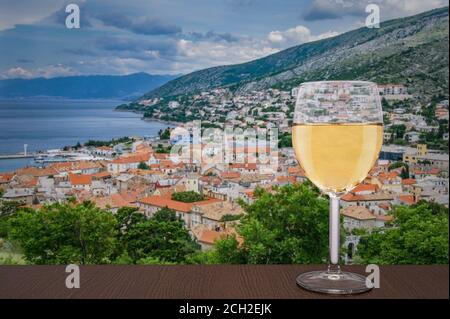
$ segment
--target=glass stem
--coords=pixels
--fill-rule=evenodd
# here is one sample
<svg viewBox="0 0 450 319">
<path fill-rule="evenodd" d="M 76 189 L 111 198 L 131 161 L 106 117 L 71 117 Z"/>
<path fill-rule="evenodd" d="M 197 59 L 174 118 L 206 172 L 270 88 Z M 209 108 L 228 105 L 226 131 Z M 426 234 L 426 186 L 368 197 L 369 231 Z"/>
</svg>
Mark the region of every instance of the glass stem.
<svg viewBox="0 0 450 319">
<path fill-rule="evenodd" d="M 329 232 L 329 241 L 330 259 L 328 269 L 329 272 L 340 272 L 339 259 L 340 261 L 340 198 L 337 194 L 329 194 L 330 199 Z"/>
</svg>

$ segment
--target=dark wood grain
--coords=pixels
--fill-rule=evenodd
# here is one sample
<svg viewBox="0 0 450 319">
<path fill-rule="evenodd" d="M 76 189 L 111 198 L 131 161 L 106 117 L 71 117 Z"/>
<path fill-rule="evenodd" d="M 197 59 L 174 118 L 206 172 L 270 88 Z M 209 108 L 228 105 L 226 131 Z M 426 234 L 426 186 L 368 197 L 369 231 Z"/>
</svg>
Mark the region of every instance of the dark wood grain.
<svg viewBox="0 0 450 319">
<path fill-rule="evenodd" d="M 298 274 L 307 271 L 321 269 L 325 266 L 303 265 L 222 265 L 208 266 L 191 265 L 187 266 L 81 266 L 81 289 L 66 289 L 65 284 L 65 266 L 0 266 L 0 298 L 157 298 L 196 299 L 200 298 L 273 299 L 281 298 L 296 299 L 329 298 L 330 296 L 308 292 L 296 286 L 295 279 Z M 382 266 L 381 271 L 381 288 L 375 289 L 368 293 L 352 296 L 335 297 L 330 298 L 424 298 L 449 298 L 449 266 Z M 344 269 L 364 274 L 364 266 L 348 266 Z"/>
</svg>

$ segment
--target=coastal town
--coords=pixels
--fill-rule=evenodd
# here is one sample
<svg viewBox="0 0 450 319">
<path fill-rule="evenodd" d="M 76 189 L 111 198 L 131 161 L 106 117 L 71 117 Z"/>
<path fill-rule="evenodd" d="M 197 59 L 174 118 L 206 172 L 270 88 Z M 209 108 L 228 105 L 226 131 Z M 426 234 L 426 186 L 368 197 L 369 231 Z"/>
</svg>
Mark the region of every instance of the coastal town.
<svg viewBox="0 0 450 319">
<path fill-rule="evenodd" d="M 35 159 L 36 165 L 0 173 L 1 201 L 18 201 L 29 207 L 38 208 L 47 204 L 72 200 L 78 202 L 91 201 L 97 206 L 114 214 L 122 207 L 136 207 L 145 217 L 151 217 L 159 210 L 166 207 L 174 210 L 204 251 L 210 249 L 219 238 L 235 236 L 242 241 L 235 228 L 244 213 L 241 203 L 253 203 L 255 188 L 260 187 L 270 192 L 280 186 L 305 182 L 307 177 L 297 162 L 291 144 L 291 128 L 297 88 L 289 92 L 273 89 L 243 93 L 232 93 L 226 89 L 217 89 L 197 94 L 188 98 L 170 100 L 146 99 L 136 102 L 147 110 L 143 117 L 177 122 L 179 127 L 191 130 L 193 121 L 200 120 L 202 127 L 223 129 L 227 125 L 242 128 L 277 129 L 279 138 L 276 152 L 277 168 L 270 171 L 263 169 L 258 161 L 245 161 L 211 164 L 191 159 L 174 161 L 169 150 L 181 139 L 172 125 L 154 138 L 132 136 L 117 140 L 66 147 L 53 153 L 43 152 Z M 388 225 L 392 218 L 390 211 L 395 205 L 412 205 L 422 200 L 448 205 L 449 174 L 448 137 L 449 100 L 438 100 L 424 104 L 409 92 L 406 86 L 395 84 L 379 85 L 383 103 L 384 127 L 384 143 L 378 160 L 365 180 L 342 198 L 341 209 L 344 227 L 347 231 L 345 243 L 346 262 L 351 264 L 359 239 L 357 230 L 363 229 L 367 231 Z M 245 146 L 243 152 L 249 154 L 251 146 Z M 205 151 L 205 145 L 198 145 Z"/>
</svg>

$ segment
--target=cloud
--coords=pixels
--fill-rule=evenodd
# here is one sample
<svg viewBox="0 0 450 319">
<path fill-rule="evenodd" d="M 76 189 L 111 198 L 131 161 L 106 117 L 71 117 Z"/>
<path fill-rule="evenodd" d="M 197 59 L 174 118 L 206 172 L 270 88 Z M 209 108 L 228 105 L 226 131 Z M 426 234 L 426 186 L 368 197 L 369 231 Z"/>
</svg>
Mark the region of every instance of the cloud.
<svg viewBox="0 0 450 319">
<path fill-rule="evenodd" d="M 311 30 L 304 26 L 300 25 L 293 28 L 288 29 L 284 31 L 273 31 L 268 34 L 268 40 L 273 46 L 285 48 L 292 45 L 297 45 L 303 43 L 314 41 L 326 38 L 335 36 L 339 34 L 338 32 L 330 31 L 322 34 L 316 35 L 312 35 Z"/>
<path fill-rule="evenodd" d="M 69 14 L 65 11 L 66 9 L 66 4 L 59 9 L 51 14 L 47 17 L 42 20 L 41 23 L 53 23 L 65 27 L 66 19 Z M 90 12 L 87 8 L 87 1 L 78 1 L 77 5 L 79 6 L 80 10 L 80 27 L 87 28 L 93 27 L 91 21 L 93 18 L 90 13 Z"/>
<path fill-rule="evenodd" d="M 29 71 L 23 68 L 19 67 L 13 67 L 4 72 L 4 74 L 2 74 L 2 78 L 6 79 L 9 78 L 32 78 L 33 76 L 33 74 Z"/>
<path fill-rule="evenodd" d="M 61 6 L 61 0 L 39 0 L 39 6 L 35 2 L 10 0 L 0 0 L 0 30 L 4 30 L 12 28 L 16 25 L 21 24 L 29 24 L 37 22 L 48 16 L 49 12 L 52 12 Z"/>
<path fill-rule="evenodd" d="M 190 40 L 199 41 L 204 41 L 206 40 L 218 42 L 224 41 L 225 42 L 237 42 L 241 38 L 230 33 L 218 33 L 213 31 L 209 31 L 205 33 L 195 32 L 189 32 L 183 35 L 185 38 L 189 38 Z"/>
<path fill-rule="evenodd" d="M 7 70 L 0 76 L 3 79 L 14 79 L 19 78 L 26 79 L 40 77 L 49 78 L 62 76 L 66 76 L 77 75 L 78 73 L 70 67 L 64 66 L 61 63 L 56 65 L 49 65 L 45 67 L 41 67 L 34 69 L 27 69 L 20 67 L 14 67 Z"/>
<path fill-rule="evenodd" d="M 313 0 L 303 15 L 302 18 L 307 21 L 312 21 L 330 19 L 338 19 L 347 16 L 351 16 L 362 17 L 367 15 L 365 9 L 368 4 L 376 4 L 380 6 L 380 14 L 382 19 L 385 20 L 397 17 L 417 14 L 417 13 L 435 8 L 446 6 L 450 2 L 447 0 L 429 0 L 425 1 L 421 0 Z"/>
<path fill-rule="evenodd" d="M 207 67 L 247 62 L 256 59 L 278 52 L 288 47 L 337 35 L 339 33 L 331 31 L 316 35 L 312 34 L 310 30 L 304 26 L 299 26 L 282 31 L 273 31 L 267 34 L 266 37 L 260 39 L 247 37 L 242 37 L 238 40 L 230 43 L 210 41 L 197 41 L 182 39 L 178 41 L 178 51 L 179 55 L 176 60 L 180 73 L 184 73 Z"/>
<path fill-rule="evenodd" d="M 162 20 L 155 18 L 146 17 L 144 16 L 132 18 L 128 15 L 122 13 L 116 12 L 109 13 L 105 13 L 97 15 L 96 18 L 101 21 L 104 25 L 109 26 L 115 27 L 121 29 L 127 30 L 137 34 L 152 35 L 173 35 L 182 32 L 181 27 L 163 22 Z"/>
</svg>

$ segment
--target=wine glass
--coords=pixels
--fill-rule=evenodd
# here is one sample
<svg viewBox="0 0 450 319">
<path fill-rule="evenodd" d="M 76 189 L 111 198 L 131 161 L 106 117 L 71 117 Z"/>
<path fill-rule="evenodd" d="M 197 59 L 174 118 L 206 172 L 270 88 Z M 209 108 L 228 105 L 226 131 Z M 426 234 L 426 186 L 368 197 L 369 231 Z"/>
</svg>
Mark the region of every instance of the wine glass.
<svg viewBox="0 0 450 319">
<path fill-rule="evenodd" d="M 327 270 L 304 273 L 297 277 L 297 284 L 306 289 L 318 292 L 333 294 L 352 294 L 370 290 L 366 285 L 365 277 L 358 274 L 341 271 L 339 264 L 340 254 L 340 218 L 339 207 L 340 197 L 348 192 L 365 179 L 368 173 L 377 160 L 383 140 L 383 118 L 378 88 L 375 83 L 363 81 L 322 81 L 304 83 L 299 87 L 294 116 L 292 132 L 293 136 L 293 145 L 297 159 L 308 177 L 321 191 L 329 196 L 330 200 L 329 227 L 329 262 Z"/>
</svg>

